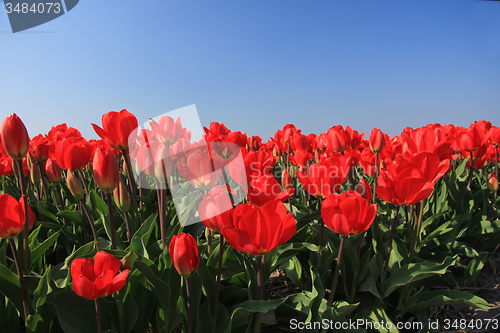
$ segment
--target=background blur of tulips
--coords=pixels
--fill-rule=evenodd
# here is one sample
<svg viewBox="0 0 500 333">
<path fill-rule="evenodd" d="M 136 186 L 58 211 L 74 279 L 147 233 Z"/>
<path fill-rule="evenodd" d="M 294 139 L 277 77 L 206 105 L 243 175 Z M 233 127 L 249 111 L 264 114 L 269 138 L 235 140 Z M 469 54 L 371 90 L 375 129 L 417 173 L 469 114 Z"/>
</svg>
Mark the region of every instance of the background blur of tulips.
<svg viewBox="0 0 500 333">
<path fill-rule="evenodd" d="M 477 291 L 476 279 L 485 265 L 490 265 L 500 243 L 498 164 L 500 129 L 487 121 L 478 121 L 465 128 L 452 125 L 431 124 L 416 129 L 406 127 L 401 135 L 392 137 L 375 128 L 371 133 L 360 133 L 349 126 L 334 125 L 325 133 L 305 134 L 293 124 L 287 124 L 268 140 L 228 129 L 224 124 L 212 122 L 200 141 L 194 142 L 181 120 L 164 116 L 148 129 L 137 130 L 137 118 L 126 110 L 105 113 L 100 124 L 91 124 L 101 140 L 86 140 L 77 129 L 62 124 L 53 126 L 49 133 L 29 137 L 27 129 L 15 113 L 3 120 L 1 127 L 0 164 L 0 332 L 137 332 L 271 332 L 289 328 L 291 321 L 303 323 L 307 332 L 328 331 L 306 325 L 324 320 L 339 322 L 361 319 L 373 322 L 407 323 L 422 322 L 421 332 L 434 331 L 425 325 L 431 320 L 455 319 L 449 310 L 459 306 L 466 313 L 498 307 Z M 204 223 L 185 224 L 191 218 L 197 218 Z M 238 168 L 236 157 L 244 161 Z M 380 331 L 399 332 L 396 328 Z M 371 331 L 363 327 L 356 332 Z"/>
</svg>

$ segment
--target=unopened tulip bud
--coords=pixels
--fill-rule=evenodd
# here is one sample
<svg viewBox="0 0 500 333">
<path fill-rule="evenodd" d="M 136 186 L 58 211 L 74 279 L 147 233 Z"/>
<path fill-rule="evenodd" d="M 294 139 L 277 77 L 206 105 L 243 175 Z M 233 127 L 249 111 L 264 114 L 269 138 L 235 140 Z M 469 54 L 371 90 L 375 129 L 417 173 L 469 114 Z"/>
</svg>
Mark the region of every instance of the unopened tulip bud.
<svg viewBox="0 0 500 333">
<path fill-rule="evenodd" d="M 82 200 L 84 196 L 82 187 L 79 181 L 75 176 L 71 170 L 68 170 L 67 175 L 67 185 L 70 191 L 77 201 Z"/>
<path fill-rule="evenodd" d="M 14 113 L 12 116 L 6 117 L 3 121 L 0 129 L 1 141 L 6 152 L 12 159 L 17 160 L 22 160 L 25 156 L 28 151 L 29 147 L 29 142 L 30 140 L 26 128 L 20 118 Z"/>
<path fill-rule="evenodd" d="M 499 188 L 499 182 L 494 172 L 491 172 L 490 175 L 488 182 L 488 189 L 493 192 L 497 192 Z"/>
<path fill-rule="evenodd" d="M 130 200 L 128 192 L 126 187 L 123 181 L 120 179 L 117 186 L 113 192 L 114 199 L 115 203 L 119 209 L 123 212 L 127 212 L 129 210 L 130 206 Z"/>
<path fill-rule="evenodd" d="M 93 169 L 95 181 L 98 186 L 103 192 L 107 194 L 111 194 L 116 187 L 118 183 L 119 177 L 119 169 L 117 161 L 115 155 L 107 148 L 101 146 L 96 149 L 93 161 Z"/>
<path fill-rule="evenodd" d="M 37 187 L 40 183 L 41 179 L 40 174 L 38 168 L 36 164 L 32 164 L 30 170 L 30 174 L 33 185 L 34 183 Z"/>
<path fill-rule="evenodd" d="M 46 161 L 45 166 L 45 172 L 47 176 L 47 177 L 51 183 L 56 185 L 60 184 L 60 183 L 62 179 L 61 171 L 58 165 L 53 159 L 50 158 Z"/>
<path fill-rule="evenodd" d="M 281 177 L 281 183 L 283 190 L 294 188 L 294 183 L 292 177 L 291 177 L 286 169 L 283 169 Z"/>
<path fill-rule="evenodd" d="M 174 235 L 170 243 L 169 248 L 169 253 L 171 257 L 173 265 L 177 270 L 180 275 L 186 278 L 192 275 L 196 270 L 200 262 L 198 254 L 198 247 L 196 242 L 194 238 L 189 234 L 183 233 L 177 234 L 179 235 Z"/>
<path fill-rule="evenodd" d="M 371 149 L 373 153 L 377 154 L 381 152 L 384 149 L 385 145 L 385 138 L 383 133 L 380 129 L 374 128 L 371 132 L 369 140 L 370 149 Z"/>
</svg>

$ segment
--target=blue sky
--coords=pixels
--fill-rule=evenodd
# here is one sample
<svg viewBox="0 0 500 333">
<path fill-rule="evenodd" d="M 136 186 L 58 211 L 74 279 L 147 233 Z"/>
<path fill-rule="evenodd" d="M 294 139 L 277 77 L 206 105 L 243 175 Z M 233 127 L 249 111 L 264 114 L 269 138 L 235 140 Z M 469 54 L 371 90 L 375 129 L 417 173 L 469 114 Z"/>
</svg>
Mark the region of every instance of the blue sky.
<svg viewBox="0 0 500 333">
<path fill-rule="evenodd" d="M 192 104 L 196 105 L 202 124 L 206 126 L 212 121 L 224 122 L 229 129 L 268 138 L 287 123 L 293 123 L 305 133 L 321 133 L 338 124 L 369 133 L 374 126 L 392 135 L 398 135 L 405 126 L 417 127 L 436 122 L 467 126 L 475 120 L 485 119 L 500 127 L 500 2 L 466 0 L 360 1 L 314 0 L 310 1 L 288 0 L 198 1 L 190 0 L 112 1 L 82 0 L 73 10 L 57 19 L 26 31 L 12 34 L 6 12 L 0 9 L 0 118 L 17 113 L 25 123 L 30 136 L 48 132 L 51 126 L 64 122 L 79 129 L 87 139 L 98 138 L 89 123 L 100 124 L 102 113 L 127 108 L 142 122 L 163 113 Z"/>
</svg>

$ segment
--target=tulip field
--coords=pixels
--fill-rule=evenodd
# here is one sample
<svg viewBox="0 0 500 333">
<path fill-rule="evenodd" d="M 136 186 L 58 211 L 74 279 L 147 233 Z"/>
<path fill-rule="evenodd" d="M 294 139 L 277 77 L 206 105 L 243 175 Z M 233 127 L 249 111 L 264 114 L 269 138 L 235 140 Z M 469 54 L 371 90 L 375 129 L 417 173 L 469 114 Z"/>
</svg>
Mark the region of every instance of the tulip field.
<svg viewBox="0 0 500 333">
<path fill-rule="evenodd" d="M 405 128 L 400 135 L 391 137 L 377 128 L 366 134 L 337 124 L 324 133 L 307 134 L 289 123 L 268 139 L 228 129 L 224 124 L 213 122 L 197 142 L 181 120 L 164 116 L 141 130 L 134 115 L 126 110 L 105 113 L 100 123 L 90 124 L 101 140 L 86 140 L 78 130 L 63 124 L 52 127 L 48 133 L 31 136 L 16 113 L 3 119 L 0 131 L 0 332 L 72 333 L 267 332 L 431 332 L 454 331 L 490 332 L 500 328 L 497 317 L 488 320 L 452 315 L 449 310 L 490 311 L 498 306 L 476 291 L 476 280 L 500 245 L 498 163 L 500 128 L 483 119 L 466 127 L 432 124 L 418 128 Z"/>
</svg>

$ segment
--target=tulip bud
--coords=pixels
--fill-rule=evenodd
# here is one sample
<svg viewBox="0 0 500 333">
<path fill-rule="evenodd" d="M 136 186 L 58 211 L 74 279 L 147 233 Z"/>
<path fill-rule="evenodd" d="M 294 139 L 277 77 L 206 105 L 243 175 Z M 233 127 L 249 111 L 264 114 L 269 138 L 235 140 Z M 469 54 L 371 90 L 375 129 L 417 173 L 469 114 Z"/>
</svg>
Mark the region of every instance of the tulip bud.
<svg viewBox="0 0 500 333">
<path fill-rule="evenodd" d="M 0 132 L 2 143 L 5 150 L 10 157 L 15 160 L 22 160 L 26 154 L 29 148 L 29 137 L 26 128 L 20 118 L 15 114 L 5 118 L 1 125 Z"/>
<path fill-rule="evenodd" d="M 30 170 L 30 174 L 33 185 L 34 183 L 37 187 L 40 183 L 41 179 L 40 174 L 38 168 L 36 164 L 32 164 Z"/>
<path fill-rule="evenodd" d="M 67 170 L 67 185 L 70 191 L 77 201 L 82 200 L 84 196 L 82 187 L 79 181 L 75 176 L 71 170 Z"/>
<path fill-rule="evenodd" d="M 492 192 L 497 192 L 499 188 L 499 182 L 494 172 L 491 172 L 490 175 L 488 182 L 488 189 Z"/>
<path fill-rule="evenodd" d="M 96 149 L 93 162 L 93 168 L 95 181 L 98 186 L 103 192 L 107 194 L 111 194 L 116 187 L 118 183 L 119 177 L 119 169 L 117 161 L 115 155 L 108 149 L 102 146 Z"/>
<path fill-rule="evenodd" d="M 180 233 L 179 235 L 174 235 L 170 243 L 169 247 L 169 251 L 173 264 L 177 270 L 180 275 L 186 278 L 192 275 L 196 270 L 200 262 L 198 254 L 198 247 L 194 238 L 189 234 L 184 233 Z"/>
<path fill-rule="evenodd" d="M 281 177 L 281 183 L 283 190 L 294 188 L 294 183 L 292 177 L 291 177 L 286 169 L 283 169 Z"/>
<path fill-rule="evenodd" d="M 123 212 L 127 212 L 129 210 L 130 206 L 130 200 L 128 192 L 126 187 L 124 183 L 120 178 L 117 186 L 113 192 L 114 199 L 115 203 L 119 209 Z"/>
<path fill-rule="evenodd" d="M 385 138 L 383 133 L 380 129 L 374 128 L 371 132 L 369 140 L 370 149 L 371 149 L 373 153 L 377 154 L 381 152 L 384 149 L 385 145 Z"/>
<path fill-rule="evenodd" d="M 128 177 L 127 170 L 127 165 L 125 159 L 123 161 L 122 167 L 124 175 Z M 140 174 L 140 173 L 141 172 L 137 173 Z"/>
<path fill-rule="evenodd" d="M 472 137 L 466 132 L 462 132 L 457 135 L 456 139 L 456 143 L 459 149 L 463 151 L 472 152 L 474 149 L 474 143 Z"/>
<path fill-rule="evenodd" d="M 45 172 L 47 176 L 47 177 L 51 183 L 57 185 L 61 182 L 62 178 L 60 169 L 58 165 L 53 159 L 50 158 L 46 161 L 45 166 Z"/>
</svg>

